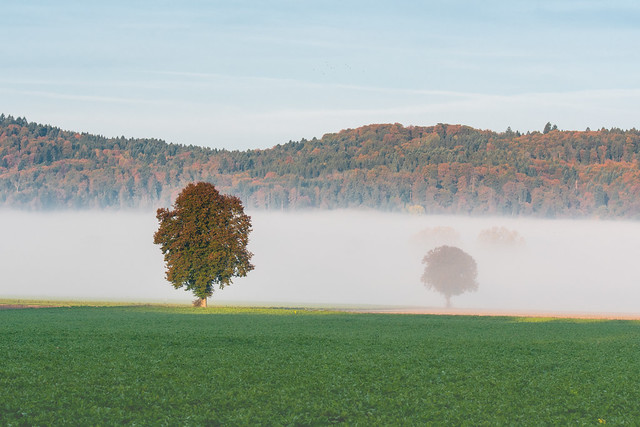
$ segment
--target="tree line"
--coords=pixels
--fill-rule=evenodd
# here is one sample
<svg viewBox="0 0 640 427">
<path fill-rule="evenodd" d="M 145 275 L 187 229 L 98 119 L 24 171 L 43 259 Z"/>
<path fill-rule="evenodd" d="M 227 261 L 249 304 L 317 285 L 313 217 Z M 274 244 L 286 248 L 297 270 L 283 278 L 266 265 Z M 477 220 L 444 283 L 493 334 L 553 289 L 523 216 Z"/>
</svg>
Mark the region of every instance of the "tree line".
<svg viewBox="0 0 640 427">
<path fill-rule="evenodd" d="M 551 217 L 617 217 L 636 218 L 640 216 L 640 132 L 636 130 L 607 129 L 578 131 L 562 131 L 548 123 L 543 132 L 497 132 L 458 125 L 441 124 L 425 127 L 386 124 L 370 125 L 325 135 L 319 139 L 292 141 L 266 149 L 231 151 L 168 143 L 156 139 L 110 138 L 65 130 L 0 114 L 0 206 L 33 209 L 91 208 L 131 208 L 169 206 L 187 182 L 210 181 L 223 193 L 236 195 L 248 209 L 365 208 L 422 213 L 525 215 Z"/>
</svg>

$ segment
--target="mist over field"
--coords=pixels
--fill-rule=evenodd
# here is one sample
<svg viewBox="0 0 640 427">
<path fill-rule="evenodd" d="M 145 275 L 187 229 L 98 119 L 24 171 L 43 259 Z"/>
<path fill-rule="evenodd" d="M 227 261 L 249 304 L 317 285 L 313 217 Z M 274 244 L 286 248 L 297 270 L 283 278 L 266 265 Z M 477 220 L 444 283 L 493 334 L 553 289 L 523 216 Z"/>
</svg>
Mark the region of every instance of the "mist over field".
<svg viewBox="0 0 640 427">
<path fill-rule="evenodd" d="M 209 303 L 248 303 L 398 306 L 431 308 L 444 306 L 444 296 L 425 288 L 420 280 L 424 267 L 420 262 L 429 249 L 442 244 L 454 244 L 472 255 L 478 264 L 479 291 L 451 298 L 454 308 L 484 309 L 640 313 L 640 269 L 636 267 L 640 246 L 640 223 L 631 222 L 418 216 L 375 212 L 333 211 L 293 213 L 254 211 L 250 248 L 256 268 L 245 278 L 236 278 L 232 286 L 215 292 Z M 0 297 L 99 299 L 105 300 L 189 302 L 194 298 L 190 293 L 175 289 L 165 280 L 162 253 L 152 242 L 157 223 L 154 212 L 66 212 L 44 213 L 0 211 Z M 521 244 L 500 243 L 479 239 L 479 234 L 494 227 L 503 227 L 521 238 Z"/>
</svg>

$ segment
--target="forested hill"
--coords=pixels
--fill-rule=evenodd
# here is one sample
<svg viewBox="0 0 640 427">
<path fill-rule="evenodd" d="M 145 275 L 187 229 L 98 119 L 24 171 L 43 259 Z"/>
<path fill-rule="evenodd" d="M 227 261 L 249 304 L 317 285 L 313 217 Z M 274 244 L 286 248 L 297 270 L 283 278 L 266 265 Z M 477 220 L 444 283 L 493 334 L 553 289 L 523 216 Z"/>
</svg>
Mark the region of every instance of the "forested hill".
<svg viewBox="0 0 640 427">
<path fill-rule="evenodd" d="M 33 209 L 88 208 L 128 208 L 168 206 L 186 183 L 199 180 L 211 181 L 223 192 L 238 195 L 247 207 L 263 209 L 342 208 L 368 208 L 419 213 L 437 213 L 640 218 L 640 132 L 636 130 L 561 131 L 547 126 L 542 133 L 493 132 L 456 125 L 439 125 L 428 127 L 404 127 L 398 124 L 371 125 L 326 135 L 319 139 L 291 142 L 264 150 L 230 151 L 172 144 L 152 139 L 107 138 L 29 122 L 24 119 L 0 115 L 0 206 Z"/>
</svg>

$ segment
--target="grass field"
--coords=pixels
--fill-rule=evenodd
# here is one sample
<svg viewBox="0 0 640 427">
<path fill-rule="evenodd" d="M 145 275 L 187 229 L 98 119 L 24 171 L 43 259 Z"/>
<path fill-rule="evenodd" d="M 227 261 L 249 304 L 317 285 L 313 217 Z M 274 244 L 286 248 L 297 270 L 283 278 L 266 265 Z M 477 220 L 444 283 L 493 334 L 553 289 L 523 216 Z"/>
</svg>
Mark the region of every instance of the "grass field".
<svg viewBox="0 0 640 427">
<path fill-rule="evenodd" d="M 640 323 L 633 321 L 556 320 L 526 318 L 332 313 L 307 310 L 155 307 L 65 307 L 0 311 L 0 425 L 43 425 L 60 424 L 89 425 L 139 424 L 202 425 L 321 425 L 340 423 L 367 425 L 458 425 L 631 424 L 640 424 Z"/>
</svg>

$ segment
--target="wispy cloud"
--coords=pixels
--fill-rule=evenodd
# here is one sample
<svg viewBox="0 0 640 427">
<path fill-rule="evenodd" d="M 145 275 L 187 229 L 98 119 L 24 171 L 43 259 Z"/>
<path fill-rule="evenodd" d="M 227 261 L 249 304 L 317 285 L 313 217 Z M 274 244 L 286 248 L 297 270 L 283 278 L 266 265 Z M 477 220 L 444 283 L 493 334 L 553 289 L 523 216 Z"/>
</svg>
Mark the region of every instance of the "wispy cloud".
<svg viewBox="0 0 640 427">
<path fill-rule="evenodd" d="M 43 98 L 47 98 L 63 100 L 86 101 L 93 103 L 106 103 L 129 104 L 157 104 L 157 101 L 144 99 L 121 97 L 115 97 L 95 95 L 79 95 L 64 93 L 41 91 L 24 90 L 4 88 L 0 87 L 0 93 L 38 97 Z"/>
<path fill-rule="evenodd" d="M 462 107 L 466 109 L 481 108 L 488 106 L 497 107 L 501 105 L 519 106 L 527 108 L 539 106 L 556 106 L 580 108 L 587 108 L 586 103 L 597 103 L 608 102 L 603 107 L 612 103 L 624 102 L 626 106 L 640 100 L 640 89 L 630 90 L 598 90 L 567 92 L 539 93 L 528 93 L 509 95 L 420 90 L 410 91 L 375 88 L 375 90 L 393 93 L 405 93 L 429 95 L 445 95 L 451 98 L 442 102 L 380 108 L 376 107 L 353 109 L 282 109 L 258 114 L 267 117 L 287 116 L 291 118 L 297 117 L 361 115 L 366 113 L 379 114 L 389 113 L 398 114 L 415 114 L 456 109 Z M 634 110 L 640 110 L 640 103 Z"/>
<path fill-rule="evenodd" d="M 353 91 L 372 92 L 387 94 L 437 95 L 442 95 L 454 97 L 467 97 L 476 95 L 481 97 L 481 94 L 475 94 L 455 91 L 424 89 L 417 89 L 351 84 L 330 82 L 318 82 L 288 78 L 258 76 L 246 75 L 233 75 L 218 73 L 204 73 L 173 71 L 149 71 L 149 73 L 163 75 L 184 77 L 192 84 L 199 84 L 192 79 L 195 78 L 201 79 L 201 82 L 223 80 L 229 82 L 234 82 L 240 85 L 255 84 L 259 84 L 309 88 L 321 90 L 330 89 L 341 89 Z"/>
</svg>

